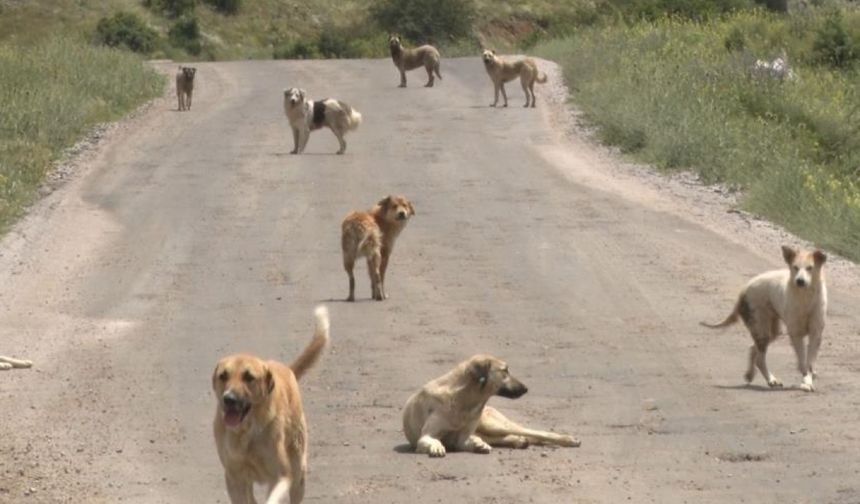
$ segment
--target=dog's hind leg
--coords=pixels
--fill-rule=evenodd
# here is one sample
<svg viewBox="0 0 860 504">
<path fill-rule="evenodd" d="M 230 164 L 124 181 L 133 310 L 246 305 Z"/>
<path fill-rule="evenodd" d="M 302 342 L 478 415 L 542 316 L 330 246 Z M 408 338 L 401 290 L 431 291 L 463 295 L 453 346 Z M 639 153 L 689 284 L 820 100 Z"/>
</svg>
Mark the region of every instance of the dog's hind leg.
<svg viewBox="0 0 860 504">
<path fill-rule="evenodd" d="M 529 441 L 526 437 L 510 434 L 503 436 L 484 436 L 483 438 L 491 447 L 499 447 L 521 449 L 529 448 Z"/>
<path fill-rule="evenodd" d="M 350 302 L 354 301 L 355 282 L 354 273 L 355 258 L 350 254 L 344 253 L 344 268 L 348 274 L 349 282 L 349 294 L 346 300 Z"/>
<path fill-rule="evenodd" d="M 749 349 L 748 366 L 747 370 L 744 375 L 744 378 L 747 384 L 749 384 L 753 381 L 755 374 L 755 366 L 757 354 L 757 348 L 755 344 L 752 344 Z"/>
<path fill-rule="evenodd" d="M 0 370 L 7 370 L 15 368 L 28 368 L 32 367 L 32 361 L 12 358 L 10 357 L 0 356 Z"/>
<path fill-rule="evenodd" d="M 339 143 L 339 150 L 335 153 L 339 155 L 344 154 L 346 149 L 347 145 L 345 141 L 343 133 L 335 129 L 332 129 Z"/>
<path fill-rule="evenodd" d="M 757 367 L 768 384 L 771 388 L 782 387 L 782 382 L 772 374 L 769 372 L 766 361 L 766 357 L 769 340 L 765 339 L 760 340 L 756 339 L 756 351 L 755 362 Z"/>
<path fill-rule="evenodd" d="M 526 100 L 524 107 L 527 108 L 530 106 L 531 100 L 531 96 L 529 90 L 528 82 L 524 79 L 521 79 L 521 83 L 523 90 L 525 94 Z"/>
<path fill-rule="evenodd" d="M 367 265 L 372 287 L 372 298 L 378 301 L 382 301 L 383 299 L 380 276 L 381 257 L 380 252 L 377 250 L 369 254 L 367 258 Z"/>
<path fill-rule="evenodd" d="M 536 103 L 536 99 L 534 89 L 535 80 L 532 80 L 529 86 L 529 89 L 531 93 L 531 107 L 535 109 Z"/>
<path fill-rule="evenodd" d="M 434 85 L 434 79 L 433 68 L 432 63 L 428 63 L 425 67 L 426 70 L 428 75 L 428 81 L 425 85 L 425 87 L 433 87 Z"/>
</svg>

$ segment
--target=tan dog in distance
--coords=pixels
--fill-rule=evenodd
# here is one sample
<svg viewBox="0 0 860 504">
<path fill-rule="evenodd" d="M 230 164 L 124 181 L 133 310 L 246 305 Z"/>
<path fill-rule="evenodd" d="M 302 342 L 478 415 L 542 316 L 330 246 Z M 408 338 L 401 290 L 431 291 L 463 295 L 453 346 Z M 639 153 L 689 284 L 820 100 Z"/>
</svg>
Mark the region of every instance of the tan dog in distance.
<svg viewBox="0 0 860 504">
<path fill-rule="evenodd" d="M 395 241 L 415 212 L 413 204 L 402 196 L 390 195 L 378 202 L 376 206 L 369 211 L 352 211 L 342 221 L 342 246 L 344 267 L 349 277 L 349 294 L 347 301 L 354 301 L 355 281 L 353 272 L 356 259 L 360 257 L 366 257 L 372 290 L 372 299 L 381 301 L 387 297 L 384 286 L 386 270 Z"/>
<path fill-rule="evenodd" d="M 310 100 L 305 90 L 297 88 L 284 89 L 284 109 L 293 133 L 294 147 L 290 154 L 303 154 L 311 132 L 326 126 L 335 134 L 340 147 L 336 154 L 340 155 L 345 152 L 347 145 L 344 137 L 347 132 L 357 129 L 362 121 L 362 115 L 346 103 L 335 99 Z"/>
<path fill-rule="evenodd" d="M 319 305 L 315 312 L 315 327 L 313 339 L 300 355 L 288 366 L 273 360 L 265 361 L 249 354 L 236 354 L 222 358 L 217 364 L 212 377 L 212 385 L 218 401 L 214 422 L 214 435 L 218 454 L 225 471 L 226 486 L 232 504 L 254 504 L 253 483 L 268 485 L 267 504 L 282 503 L 288 494 L 290 504 L 299 504 L 303 498 L 307 465 L 308 432 L 297 382 L 318 360 L 329 339 L 329 317 L 325 307 Z"/>
<path fill-rule="evenodd" d="M 823 268 L 827 258 L 826 254 L 819 250 L 811 251 L 796 250 L 787 246 L 782 246 L 782 255 L 789 268 L 770 271 L 759 275 L 750 280 L 742 290 L 732 311 L 724 321 L 718 324 L 700 323 L 708 328 L 724 328 L 742 319 L 754 342 L 749 351 L 748 367 L 744 377 L 747 383 L 751 383 L 757 367 L 770 387 L 782 387 L 782 382 L 769 372 L 766 362 L 767 346 L 779 336 L 780 322 L 784 323 L 798 360 L 798 368 L 803 378 L 800 388 L 806 391 L 814 391 L 813 378 L 815 374 L 814 369 L 822 338 L 827 308 L 827 292 Z M 809 336 L 808 347 L 804 347 L 804 337 Z"/>
<path fill-rule="evenodd" d="M 193 91 L 194 87 L 194 80 L 197 68 L 180 66 L 177 74 L 176 75 L 176 90 L 178 101 L 178 111 L 187 111 L 191 109 Z"/>
<path fill-rule="evenodd" d="M 466 451 L 485 454 L 490 452 L 492 446 L 502 447 L 525 448 L 530 444 L 551 444 L 569 447 L 578 447 L 582 443 L 571 436 L 526 428 L 510 420 L 497 410 L 485 404 L 494 395 L 515 399 L 520 397 L 527 392 L 527 387 L 511 375 L 505 362 L 488 355 L 475 355 L 444 375 L 427 383 L 407 401 L 403 414 L 403 427 L 406 438 L 417 453 L 425 453 L 432 457 L 444 457 L 447 450 Z"/>
<path fill-rule="evenodd" d="M 538 71 L 536 64 L 532 58 L 526 58 L 510 62 L 499 58 L 493 50 L 483 50 L 482 57 L 485 68 L 494 85 L 494 102 L 490 105 L 494 108 L 497 104 L 500 90 L 504 101 L 504 107 L 508 106 L 504 84 L 519 77 L 526 96 L 525 107 L 535 107 L 534 83 L 547 83 L 547 74 Z"/>
<path fill-rule="evenodd" d="M 401 78 L 401 82 L 399 87 L 407 87 L 406 72 L 423 66 L 428 74 L 428 81 L 424 87 L 434 87 L 434 73 L 441 81 L 440 67 L 441 57 L 439 51 L 434 47 L 430 45 L 424 45 L 416 48 L 408 49 L 403 47 L 400 36 L 394 34 L 390 34 L 389 39 L 389 48 L 393 62 L 400 72 Z"/>
<path fill-rule="evenodd" d="M 15 368 L 28 368 L 32 367 L 32 361 L 28 360 L 17 359 L 9 357 L 4 356 L 0 356 L 0 370 L 9 370 Z"/>
</svg>

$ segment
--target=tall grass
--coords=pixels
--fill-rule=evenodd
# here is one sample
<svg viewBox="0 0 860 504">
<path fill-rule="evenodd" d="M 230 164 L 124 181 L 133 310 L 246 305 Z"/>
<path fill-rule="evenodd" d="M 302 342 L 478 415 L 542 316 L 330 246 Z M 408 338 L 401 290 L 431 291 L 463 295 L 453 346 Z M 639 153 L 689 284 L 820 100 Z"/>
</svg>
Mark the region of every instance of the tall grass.
<svg viewBox="0 0 860 504">
<path fill-rule="evenodd" d="M 161 92 L 164 80 L 145 65 L 141 59 L 126 52 L 96 47 L 76 39 L 61 38 L 23 47 L 12 44 L 0 45 L 0 181 L 0 230 L 4 229 L 29 203 L 50 166 L 66 148 L 85 135 L 95 124 L 118 118 Z"/>
<path fill-rule="evenodd" d="M 855 68 L 842 69 L 822 64 L 815 51 L 817 28 L 828 21 L 831 14 L 812 10 L 794 17 L 777 17 L 758 12 L 746 12 L 703 23 L 666 19 L 652 23 L 581 30 L 574 37 L 539 44 L 536 53 L 561 63 L 575 101 L 595 127 L 601 140 L 664 170 L 694 170 L 707 182 L 722 182 L 744 191 L 743 207 L 825 247 L 856 260 L 860 259 L 860 113 L 860 75 Z M 773 59 L 785 47 L 800 79 L 792 81 L 753 75 L 749 70 L 756 58 Z M 860 12 L 847 11 L 843 14 L 848 31 L 860 26 Z"/>
</svg>

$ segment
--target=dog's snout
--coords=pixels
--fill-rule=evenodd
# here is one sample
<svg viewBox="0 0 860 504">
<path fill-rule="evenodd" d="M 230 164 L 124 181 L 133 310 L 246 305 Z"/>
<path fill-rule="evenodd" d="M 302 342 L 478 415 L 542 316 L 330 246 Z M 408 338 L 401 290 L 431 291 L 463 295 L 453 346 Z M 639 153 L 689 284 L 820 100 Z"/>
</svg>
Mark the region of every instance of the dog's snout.
<svg viewBox="0 0 860 504">
<path fill-rule="evenodd" d="M 807 283 L 805 279 L 803 278 L 797 278 L 796 281 L 797 286 L 801 287 L 805 287 Z"/>
<path fill-rule="evenodd" d="M 226 391 L 222 397 L 223 404 L 227 407 L 234 407 L 238 406 L 240 401 L 235 394 L 231 391 Z"/>
<path fill-rule="evenodd" d="M 407 215 L 406 211 L 402 210 L 399 210 L 397 214 L 398 219 L 404 219 L 408 216 Z"/>
</svg>

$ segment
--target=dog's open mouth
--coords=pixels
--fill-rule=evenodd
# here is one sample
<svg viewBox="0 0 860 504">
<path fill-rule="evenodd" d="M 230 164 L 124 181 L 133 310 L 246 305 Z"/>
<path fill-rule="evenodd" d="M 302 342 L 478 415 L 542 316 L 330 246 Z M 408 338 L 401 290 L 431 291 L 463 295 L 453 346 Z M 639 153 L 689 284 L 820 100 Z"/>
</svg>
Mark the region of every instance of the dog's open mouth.
<svg viewBox="0 0 860 504">
<path fill-rule="evenodd" d="M 240 402 L 223 405 L 223 421 L 227 427 L 234 428 L 239 426 L 250 411 L 251 405 Z"/>
</svg>

